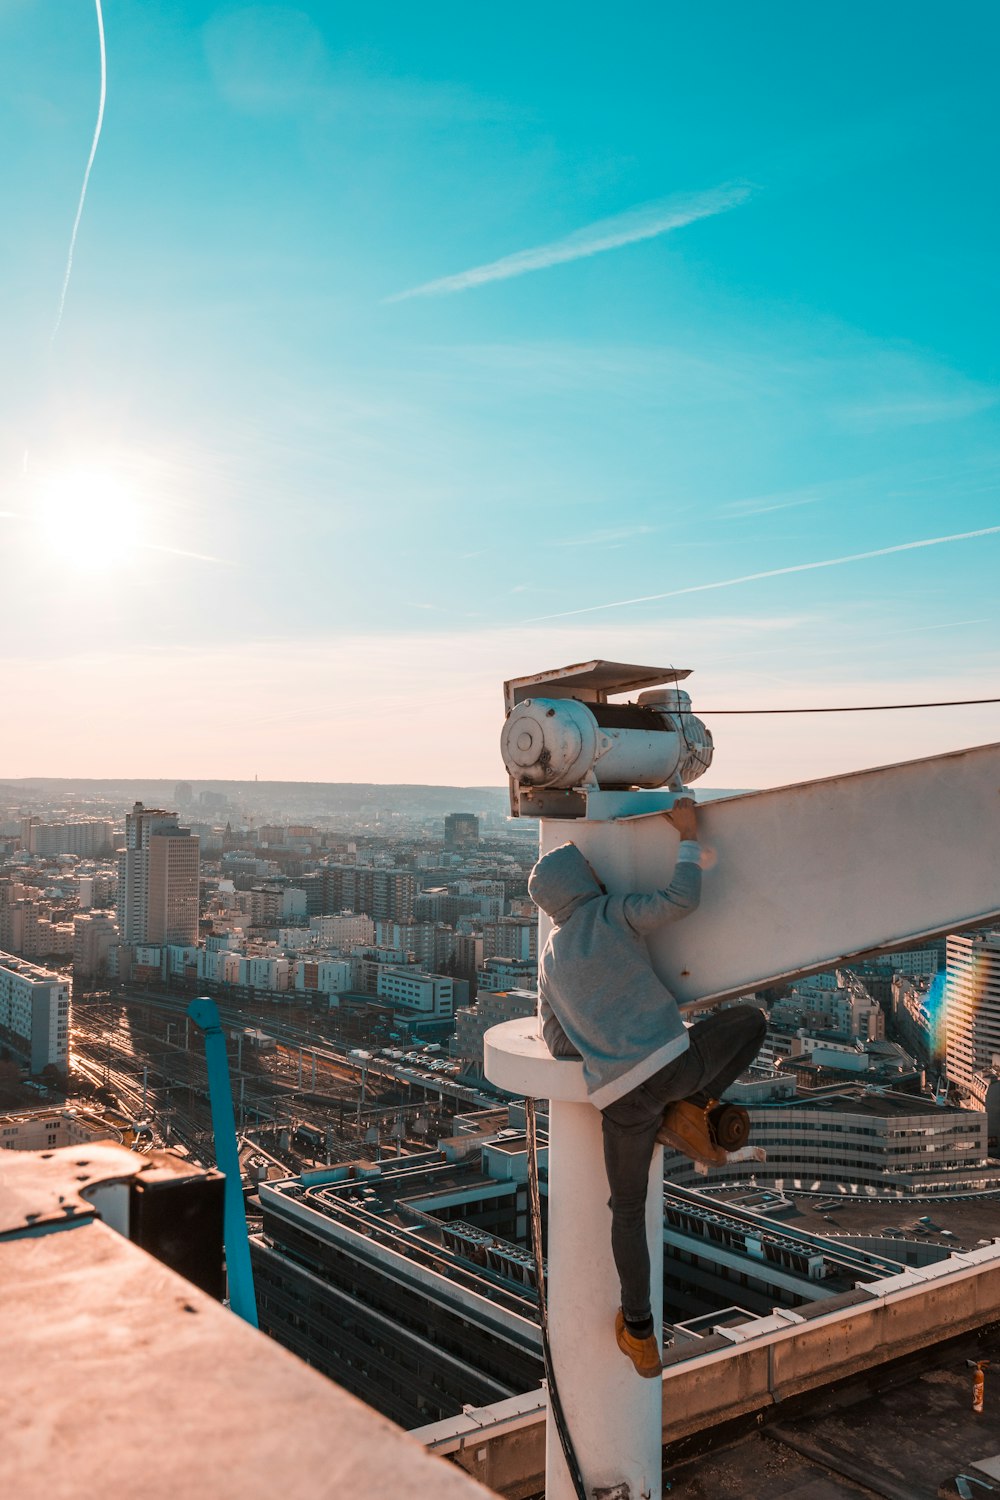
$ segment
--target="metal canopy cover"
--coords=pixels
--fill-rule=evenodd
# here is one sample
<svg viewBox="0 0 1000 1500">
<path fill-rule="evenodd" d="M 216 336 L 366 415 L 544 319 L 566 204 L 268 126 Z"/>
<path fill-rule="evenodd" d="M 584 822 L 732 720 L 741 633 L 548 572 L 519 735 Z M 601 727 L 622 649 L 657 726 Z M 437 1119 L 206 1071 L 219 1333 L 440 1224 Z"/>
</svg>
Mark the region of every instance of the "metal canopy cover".
<svg viewBox="0 0 1000 1500">
<path fill-rule="evenodd" d="M 549 697 L 577 697 L 583 701 L 605 702 L 609 694 L 624 693 L 681 681 L 690 676 L 690 670 L 644 666 L 596 659 L 546 671 L 506 681 L 504 686 L 505 706 L 508 712 L 523 699 L 540 694 Z"/>
</svg>

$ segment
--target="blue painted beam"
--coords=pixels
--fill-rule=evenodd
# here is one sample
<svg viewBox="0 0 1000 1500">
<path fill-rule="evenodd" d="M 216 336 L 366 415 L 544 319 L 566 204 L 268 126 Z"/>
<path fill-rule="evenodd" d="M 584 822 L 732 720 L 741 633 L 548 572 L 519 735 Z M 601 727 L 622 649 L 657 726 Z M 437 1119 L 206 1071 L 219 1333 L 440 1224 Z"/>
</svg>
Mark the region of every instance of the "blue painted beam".
<svg viewBox="0 0 1000 1500">
<path fill-rule="evenodd" d="M 258 1322 L 232 1097 L 225 1040 L 216 1005 L 210 998 L 202 997 L 191 1002 L 186 1013 L 204 1033 L 206 1062 L 217 1167 L 225 1176 L 224 1207 L 224 1236 L 230 1308 L 240 1317 L 256 1328 Z"/>
</svg>

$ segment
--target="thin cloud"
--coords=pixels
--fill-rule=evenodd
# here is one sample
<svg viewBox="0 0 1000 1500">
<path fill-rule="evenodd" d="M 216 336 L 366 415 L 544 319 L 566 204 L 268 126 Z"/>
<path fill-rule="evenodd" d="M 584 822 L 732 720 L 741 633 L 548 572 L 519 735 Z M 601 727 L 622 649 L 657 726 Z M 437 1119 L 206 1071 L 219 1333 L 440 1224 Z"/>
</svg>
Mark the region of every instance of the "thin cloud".
<svg viewBox="0 0 1000 1500">
<path fill-rule="evenodd" d="M 744 183 L 731 183 L 694 195 L 663 199 L 590 224 L 565 237 L 450 276 L 431 281 L 384 299 L 390 303 L 421 296 L 434 296 L 467 290 L 490 282 L 508 279 L 652 238 L 726 211 L 746 201 L 752 193 L 751 185 Z"/>
<path fill-rule="evenodd" d="M 142 549 L 202 562 L 224 565 L 234 565 L 232 559 L 222 558 L 194 551 L 159 544 L 147 543 L 141 545 Z"/>
<path fill-rule="evenodd" d="M 720 517 L 739 520 L 791 508 L 818 503 L 822 497 L 818 490 L 804 490 L 792 494 L 790 498 L 783 498 L 778 494 L 727 502 L 720 507 Z"/>
<path fill-rule="evenodd" d="M 654 594 L 535 617 L 527 623 L 559 619 L 667 599 L 700 592 L 720 589 L 775 577 L 828 568 L 903 552 L 997 534 L 1000 530 L 1000 525 L 965 532 L 915 541 L 826 560 L 799 564 Z"/>
<path fill-rule="evenodd" d="M 646 524 L 637 524 L 632 526 L 599 530 L 589 534 L 577 537 L 561 538 L 553 541 L 550 545 L 561 547 L 574 547 L 610 545 L 628 540 L 638 536 L 654 534 L 660 529 Z"/>
</svg>

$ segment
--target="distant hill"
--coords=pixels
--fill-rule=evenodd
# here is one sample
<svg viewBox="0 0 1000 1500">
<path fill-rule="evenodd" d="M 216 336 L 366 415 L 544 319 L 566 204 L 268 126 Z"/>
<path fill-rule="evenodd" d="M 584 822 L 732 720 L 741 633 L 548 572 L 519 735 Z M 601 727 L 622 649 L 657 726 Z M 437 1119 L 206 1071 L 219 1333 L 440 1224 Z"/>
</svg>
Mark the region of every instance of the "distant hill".
<svg viewBox="0 0 1000 1500">
<path fill-rule="evenodd" d="M 87 801 L 105 802 L 126 806 L 136 801 L 172 809 L 177 806 L 177 786 L 191 787 L 191 801 L 181 809 L 187 817 L 212 819 L 228 808 L 239 808 L 253 814 L 279 815 L 286 818 L 363 813 L 437 817 L 453 811 L 502 814 L 508 810 L 507 786 L 460 787 L 413 784 L 344 783 L 146 778 L 71 778 L 34 777 L 10 780 L 1 788 L 10 798 L 30 797 L 44 802 Z M 699 788 L 700 801 L 740 794 L 732 790 Z"/>
</svg>

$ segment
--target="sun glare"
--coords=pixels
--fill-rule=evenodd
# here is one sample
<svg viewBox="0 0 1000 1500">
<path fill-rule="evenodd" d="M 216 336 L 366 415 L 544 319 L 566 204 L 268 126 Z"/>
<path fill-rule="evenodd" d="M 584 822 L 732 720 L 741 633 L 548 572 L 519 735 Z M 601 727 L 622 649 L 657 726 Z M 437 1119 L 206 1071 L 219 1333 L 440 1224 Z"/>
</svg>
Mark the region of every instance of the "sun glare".
<svg viewBox="0 0 1000 1500">
<path fill-rule="evenodd" d="M 141 544 L 140 511 L 134 494 L 114 476 L 105 471 L 76 468 L 50 474 L 43 479 L 37 492 L 35 514 L 41 544 L 53 555 L 68 563 L 102 571 L 119 566 L 130 558 Z"/>
</svg>

